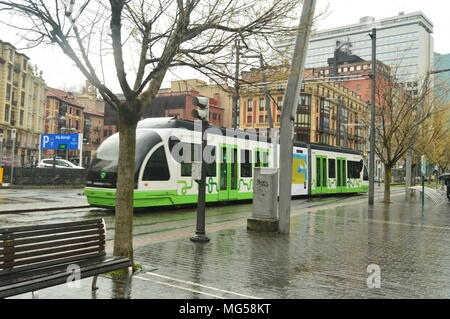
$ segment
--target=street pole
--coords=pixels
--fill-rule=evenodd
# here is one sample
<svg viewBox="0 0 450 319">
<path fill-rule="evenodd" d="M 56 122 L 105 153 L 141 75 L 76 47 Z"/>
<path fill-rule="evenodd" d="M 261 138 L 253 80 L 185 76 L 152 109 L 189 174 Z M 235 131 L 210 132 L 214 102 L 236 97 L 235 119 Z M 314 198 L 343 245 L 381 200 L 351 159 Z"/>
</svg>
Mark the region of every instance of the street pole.
<svg viewBox="0 0 450 319">
<path fill-rule="evenodd" d="M 341 99 L 339 99 L 337 107 L 337 134 L 338 138 L 337 145 L 340 149 L 341 146 L 341 111 L 343 104 L 343 100 Z"/>
<path fill-rule="evenodd" d="M 299 96 L 303 79 L 304 67 L 314 15 L 316 0 L 304 0 L 303 7 L 292 60 L 281 117 L 280 150 L 280 166 L 279 189 L 279 233 L 289 234 L 290 230 L 292 182 L 292 170 L 293 138 L 294 136 L 293 125 L 297 111 Z"/>
<path fill-rule="evenodd" d="M 16 138 L 16 129 L 13 129 L 12 133 L 13 132 L 14 132 L 12 136 L 13 138 L 12 156 L 11 170 L 11 174 L 10 183 L 12 186 L 13 182 L 13 176 L 15 161 L 15 156 Z"/>
<path fill-rule="evenodd" d="M 371 110 L 370 141 L 369 166 L 369 192 L 368 205 L 374 205 L 374 192 L 375 186 L 374 182 L 375 164 L 375 135 L 376 97 L 376 36 L 376 28 L 373 28 L 370 36 L 372 39 L 372 81 L 371 104 Z M 384 183 L 389 182 L 388 180 Z"/>
<path fill-rule="evenodd" d="M 236 39 L 235 44 L 235 52 L 236 56 L 235 75 L 234 91 L 233 100 L 233 129 L 237 129 L 238 124 L 237 122 L 238 114 L 239 92 L 240 88 L 239 81 L 240 57 L 240 41 Z"/>
<path fill-rule="evenodd" d="M 262 74 L 262 78 L 264 90 L 265 101 L 265 105 L 268 116 L 269 124 L 269 126 L 271 130 L 274 128 L 272 114 L 270 104 L 270 97 L 268 91 L 267 79 L 266 74 L 264 68 L 264 62 L 262 54 L 259 55 L 260 63 L 260 67 Z"/>
<path fill-rule="evenodd" d="M 82 166 L 83 164 L 82 153 L 83 155 L 83 133 L 79 133 L 79 138 L 80 142 L 79 140 L 80 148 L 80 153 L 79 166 Z"/>
<path fill-rule="evenodd" d="M 208 242 L 211 240 L 206 236 L 205 227 L 205 221 L 206 213 L 205 215 L 206 207 L 206 165 L 204 157 L 204 151 L 207 145 L 207 134 L 206 132 L 208 123 L 205 119 L 205 121 L 201 121 L 202 124 L 201 135 L 202 140 L 201 145 L 201 177 L 200 181 L 197 181 L 199 186 L 198 191 L 197 215 L 196 228 L 195 235 L 189 239 L 193 242 Z"/>
</svg>

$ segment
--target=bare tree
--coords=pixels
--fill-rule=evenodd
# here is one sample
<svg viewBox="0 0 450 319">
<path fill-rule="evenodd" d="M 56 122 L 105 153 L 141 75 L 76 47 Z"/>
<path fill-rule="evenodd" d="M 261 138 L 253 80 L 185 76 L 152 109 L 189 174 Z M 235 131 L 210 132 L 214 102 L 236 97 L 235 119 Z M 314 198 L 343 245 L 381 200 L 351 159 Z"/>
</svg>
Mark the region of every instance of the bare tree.
<svg viewBox="0 0 450 319">
<path fill-rule="evenodd" d="M 104 100 L 118 111 L 120 143 L 116 204 L 114 255 L 133 258 L 132 233 L 133 198 L 135 163 L 136 128 L 145 108 L 151 103 L 159 89 L 168 70 L 175 67 L 190 67 L 210 76 L 230 77 L 226 67 L 232 58 L 230 46 L 237 38 L 250 43 L 269 44 L 274 39 L 296 31 L 293 22 L 297 20 L 299 1 L 283 0 L 153 0 L 110 0 L 108 4 L 98 0 L 55 0 L 51 1 L 33 0 L 2 1 L 0 7 L 1 13 L 21 18 L 20 23 L 10 23 L 11 27 L 21 30 L 30 47 L 45 44 L 57 45 L 72 60 L 88 81 L 96 87 Z M 105 60 L 109 57 L 114 60 L 115 76 L 126 100 L 120 100 L 105 81 Z M 131 61 L 135 62 L 134 69 Z"/>
<path fill-rule="evenodd" d="M 416 144 L 417 138 L 421 131 L 425 130 L 429 120 L 434 114 L 442 111 L 441 108 L 437 107 L 433 89 L 433 85 L 428 75 L 421 79 L 417 79 L 418 86 L 416 92 L 412 93 L 407 91 L 397 78 L 392 68 L 387 68 L 387 71 L 378 79 L 376 96 L 377 100 L 376 119 L 376 140 L 375 151 L 380 160 L 384 164 L 385 170 L 384 197 L 383 202 L 390 203 L 390 183 L 392 179 L 392 170 L 398 162 L 404 158 L 408 150 L 413 149 Z M 364 119 L 367 123 L 369 119 Z"/>
</svg>

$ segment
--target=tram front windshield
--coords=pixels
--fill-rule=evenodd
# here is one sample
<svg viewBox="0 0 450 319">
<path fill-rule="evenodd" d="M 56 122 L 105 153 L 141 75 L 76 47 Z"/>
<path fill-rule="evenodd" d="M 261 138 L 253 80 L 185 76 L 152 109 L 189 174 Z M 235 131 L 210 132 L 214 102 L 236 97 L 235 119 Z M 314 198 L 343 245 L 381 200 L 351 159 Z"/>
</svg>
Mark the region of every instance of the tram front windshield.
<svg viewBox="0 0 450 319">
<path fill-rule="evenodd" d="M 87 182 L 87 186 L 109 188 L 116 188 L 117 180 L 119 145 L 119 134 L 117 133 L 108 138 L 101 144 L 96 153 L 88 171 Z M 135 177 L 135 185 L 137 185 L 137 176 L 140 168 L 145 157 L 152 148 L 162 140 L 158 134 L 152 131 L 144 130 L 136 130 L 136 144 L 135 167 L 134 175 Z"/>
</svg>

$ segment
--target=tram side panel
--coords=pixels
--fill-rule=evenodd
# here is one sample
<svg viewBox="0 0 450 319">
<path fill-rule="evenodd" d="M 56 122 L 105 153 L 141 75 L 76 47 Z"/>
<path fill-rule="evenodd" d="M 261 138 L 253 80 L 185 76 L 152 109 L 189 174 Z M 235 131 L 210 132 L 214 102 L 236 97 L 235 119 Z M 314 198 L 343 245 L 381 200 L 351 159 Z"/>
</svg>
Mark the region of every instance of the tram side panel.
<svg viewBox="0 0 450 319">
<path fill-rule="evenodd" d="M 366 192 L 367 190 L 367 184 L 363 179 L 363 167 L 362 158 L 360 155 L 312 149 L 311 153 L 312 177 L 311 195 L 328 194 L 351 193 Z"/>
<path fill-rule="evenodd" d="M 308 170 L 308 151 L 306 148 L 294 147 L 292 157 L 292 196 L 308 195 L 308 185 L 309 181 Z"/>
</svg>

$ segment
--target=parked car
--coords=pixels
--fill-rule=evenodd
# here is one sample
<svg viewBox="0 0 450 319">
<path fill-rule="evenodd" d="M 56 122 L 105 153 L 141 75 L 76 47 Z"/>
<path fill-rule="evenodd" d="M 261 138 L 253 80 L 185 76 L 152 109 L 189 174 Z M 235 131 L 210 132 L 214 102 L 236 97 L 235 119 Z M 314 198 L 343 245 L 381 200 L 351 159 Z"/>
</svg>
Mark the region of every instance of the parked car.
<svg viewBox="0 0 450 319">
<path fill-rule="evenodd" d="M 37 167 L 42 168 L 52 168 L 53 166 L 54 161 L 56 161 L 55 163 L 55 167 L 57 168 L 61 168 L 80 169 L 85 169 L 84 167 L 75 165 L 69 161 L 62 159 L 55 159 L 57 160 L 51 159 L 43 159 L 38 163 Z"/>
</svg>

